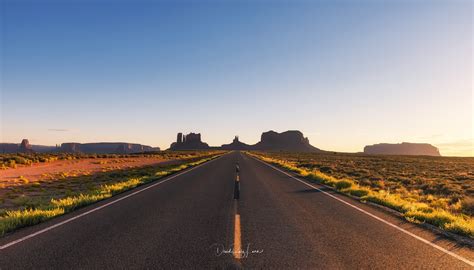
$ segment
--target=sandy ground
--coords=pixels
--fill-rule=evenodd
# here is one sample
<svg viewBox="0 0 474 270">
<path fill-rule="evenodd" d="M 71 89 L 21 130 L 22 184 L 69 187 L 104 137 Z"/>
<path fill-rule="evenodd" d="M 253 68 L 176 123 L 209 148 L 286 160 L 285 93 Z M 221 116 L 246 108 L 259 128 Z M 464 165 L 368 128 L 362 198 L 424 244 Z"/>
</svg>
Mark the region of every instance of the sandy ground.
<svg viewBox="0 0 474 270">
<path fill-rule="evenodd" d="M 139 167 L 158 164 L 168 161 L 165 159 L 154 157 L 134 157 L 132 158 L 112 158 L 90 159 L 68 160 L 60 160 L 48 163 L 39 163 L 28 166 L 24 166 L 16 168 L 10 168 L 6 170 L 0 170 L 0 187 L 5 187 L 11 185 L 15 185 L 22 184 L 22 182 L 34 182 L 40 180 L 51 180 L 58 177 L 77 176 L 92 174 L 98 172 Z"/>
</svg>

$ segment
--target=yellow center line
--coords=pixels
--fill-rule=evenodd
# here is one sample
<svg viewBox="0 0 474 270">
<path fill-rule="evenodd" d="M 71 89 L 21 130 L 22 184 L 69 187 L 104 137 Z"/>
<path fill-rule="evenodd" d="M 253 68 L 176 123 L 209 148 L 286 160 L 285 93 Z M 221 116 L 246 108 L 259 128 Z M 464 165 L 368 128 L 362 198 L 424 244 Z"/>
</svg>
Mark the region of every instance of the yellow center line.
<svg viewBox="0 0 474 270">
<path fill-rule="evenodd" d="M 234 235 L 234 239 L 233 254 L 235 259 L 240 259 L 242 258 L 241 245 L 241 234 L 240 215 L 236 213 L 235 218 Z"/>
</svg>

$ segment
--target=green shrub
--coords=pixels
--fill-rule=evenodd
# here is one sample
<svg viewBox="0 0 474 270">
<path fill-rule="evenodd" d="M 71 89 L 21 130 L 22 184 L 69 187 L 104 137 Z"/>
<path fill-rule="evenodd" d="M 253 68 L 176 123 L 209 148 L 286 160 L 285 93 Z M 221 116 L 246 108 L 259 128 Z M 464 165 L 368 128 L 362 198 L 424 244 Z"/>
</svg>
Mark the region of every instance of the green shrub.
<svg viewBox="0 0 474 270">
<path fill-rule="evenodd" d="M 349 188 L 351 189 L 347 189 L 347 192 L 351 195 L 358 197 L 368 196 L 367 195 L 369 194 L 369 190 L 365 189 L 355 188 Z"/>
<path fill-rule="evenodd" d="M 51 204 L 56 207 L 66 210 L 67 212 L 103 199 L 111 197 L 111 195 L 109 194 L 87 195 L 81 194 L 79 196 L 69 197 L 64 198 L 60 199 L 51 199 Z"/>
<path fill-rule="evenodd" d="M 465 235 L 470 237 L 474 237 L 474 219 L 470 218 L 471 219 L 467 218 L 465 219 L 463 218 L 458 217 L 453 221 L 444 225 L 444 228 L 449 231 L 460 234 Z"/>
<path fill-rule="evenodd" d="M 363 197 L 361 199 L 371 202 L 385 206 L 396 210 L 400 212 L 404 213 L 407 211 L 406 202 L 399 197 L 399 196 L 387 194 L 388 193 L 378 192 L 373 192 L 368 195 Z"/>
<path fill-rule="evenodd" d="M 331 176 L 329 176 L 317 171 L 315 171 L 310 173 L 309 173 L 307 177 L 310 179 L 319 183 L 325 184 L 330 186 L 334 186 L 338 180 L 335 178 Z"/>
<path fill-rule="evenodd" d="M 352 186 L 352 182 L 347 180 L 340 180 L 335 183 L 335 188 L 339 190 L 350 188 Z"/>
<path fill-rule="evenodd" d="M 103 186 L 101 189 L 101 193 L 103 194 L 107 194 L 114 195 L 125 191 L 133 188 L 143 183 L 143 178 L 133 178 L 126 181 Z"/>
<path fill-rule="evenodd" d="M 8 167 L 13 168 L 17 168 L 17 166 L 15 160 L 9 160 L 8 165 Z"/>
<path fill-rule="evenodd" d="M 171 173 L 167 171 L 159 171 L 155 173 L 155 176 L 159 177 L 163 177 Z"/>
<path fill-rule="evenodd" d="M 474 215 L 474 198 L 472 197 L 465 197 L 461 202 L 461 208 L 463 212 L 469 215 Z"/>
<path fill-rule="evenodd" d="M 427 212 L 416 210 L 412 210 L 405 213 L 404 216 L 409 218 L 413 218 L 417 220 L 422 222 L 426 222 L 442 228 L 448 223 L 452 223 L 456 220 L 455 216 L 445 211 L 441 210 L 437 210 L 429 213 Z"/>
<path fill-rule="evenodd" d="M 15 163 L 18 164 L 27 165 L 31 163 L 31 161 L 23 157 L 17 156 L 15 156 L 14 159 Z"/>
</svg>

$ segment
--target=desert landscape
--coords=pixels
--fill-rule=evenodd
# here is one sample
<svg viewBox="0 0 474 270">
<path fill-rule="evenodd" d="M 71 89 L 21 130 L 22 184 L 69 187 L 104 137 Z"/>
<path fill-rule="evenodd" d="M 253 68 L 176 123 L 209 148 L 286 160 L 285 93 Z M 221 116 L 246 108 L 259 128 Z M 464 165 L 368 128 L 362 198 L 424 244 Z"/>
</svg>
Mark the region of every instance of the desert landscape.
<svg viewBox="0 0 474 270">
<path fill-rule="evenodd" d="M 94 196 L 110 189 L 110 185 L 124 185 L 128 188 L 119 191 L 115 190 L 112 194 L 119 193 L 137 185 L 156 180 L 170 170 L 174 172 L 187 167 L 182 165 L 220 155 L 229 151 L 245 151 L 250 155 L 297 173 L 298 175 L 334 188 L 341 193 L 350 195 L 372 203 L 388 207 L 401 213 L 409 221 L 415 223 L 426 222 L 446 231 L 469 237 L 474 239 L 474 157 L 441 157 L 437 148 L 428 144 L 405 143 L 397 144 L 379 144 L 365 147 L 363 153 L 337 153 L 313 147 L 301 131 L 292 131 L 280 132 L 270 131 L 262 133 L 260 141 L 253 145 L 240 142 L 237 135 L 231 143 L 216 147 L 203 142 L 200 133 L 177 134 L 177 139 L 167 151 L 118 154 L 116 144 L 89 143 L 95 147 L 102 145 L 108 146 L 108 153 L 96 154 L 81 153 L 79 148 L 72 148 L 67 144 L 62 144 L 60 148 L 41 153 L 34 151 L 24 140 L 18 147 L 23 153 L 0 155 L 1 170 L 0 175 L 0 224 L 9 220 L 13 215 L 52 208 L 58 205 L 58 200 L 76 200 L 87 201 L 84 196 Z M 81 206 L 78 204 L 66 209 L 73 209 Z M 141 182 L 144 175 L 148 180 Z M 122 143 L 118 145 L 133 145 L 126 143 Z M 3 229 L 4 234 L 10 229 Z"/>
<path fill-rule="evenodd" d="M 31 269 L 322 269 L 326 270 L 391 269 L 474 269 L 474 168 L 473 21 L 474 1 L 470 0 L 374 0 L 290 0 L 210 1 L 0 0 L 0 270 Z"/>
</svg>

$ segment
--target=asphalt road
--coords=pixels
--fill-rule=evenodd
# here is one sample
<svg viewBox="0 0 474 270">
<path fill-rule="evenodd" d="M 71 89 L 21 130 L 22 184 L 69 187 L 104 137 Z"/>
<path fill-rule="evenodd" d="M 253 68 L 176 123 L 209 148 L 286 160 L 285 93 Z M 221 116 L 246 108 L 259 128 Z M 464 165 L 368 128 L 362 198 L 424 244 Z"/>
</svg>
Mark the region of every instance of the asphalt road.
<svg viewBox="0 0 474 270">
<path fill-rule="evenodd" d="M 362 204 L 339 195 L 335 195 L 347 204 L 316 190 L 265 164 L 239 152 L 233 152 L 156 185 L 150 184 L 42 224 L 24 229 L 0 239 L 0 269 L 69 269 L 74 268 L 91 269 L 144 268 L 187 269 L 245 268 L 270 269 L 410 269 L 472 269 L 473 254 L 472 250 L 458 246 L 423 229 L 405 222 L 376 208 Z M 240 195 L 238 200 L 233 199 L 236 176 L 236 162 L 239 166 Z M 426 243 L 416 237 L 427 239 Z"/>
</svg>

